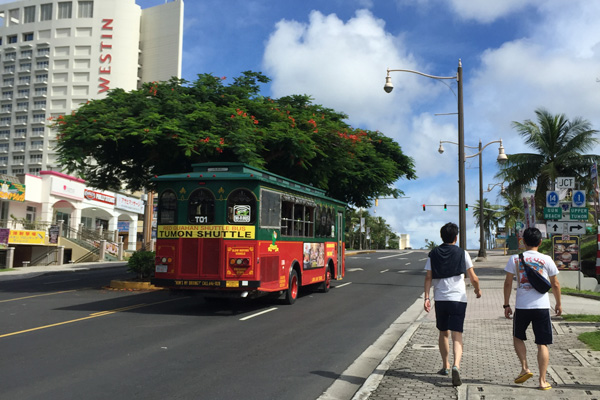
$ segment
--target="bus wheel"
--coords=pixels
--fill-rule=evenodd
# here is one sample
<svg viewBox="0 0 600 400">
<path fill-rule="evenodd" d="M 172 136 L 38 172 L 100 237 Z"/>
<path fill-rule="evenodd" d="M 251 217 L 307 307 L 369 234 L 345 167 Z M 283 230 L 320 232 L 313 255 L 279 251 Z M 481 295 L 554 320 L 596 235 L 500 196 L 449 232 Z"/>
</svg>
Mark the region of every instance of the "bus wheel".
<svg viewBox="0 0 600 400">
<path fill-rule="evenodd" d="M 288 289 L 286 290 L 285 299 L 285 303 L 289 305 L 293 304 L 297 298 L 298 294 L 299 287 L 298 276 L 296 270 L 292 270 L 290 274 L 289 285 Z"/>
<path fill-rule="evenodd" d="M 325 272 L 325 278 L 324 282 L 321 283 L 320 290 L 322 293 L 326 293 L 330 290 L 331 284 L 331 272 L 329 268 L 330 267 L 326 267 Z"/>
</svg>

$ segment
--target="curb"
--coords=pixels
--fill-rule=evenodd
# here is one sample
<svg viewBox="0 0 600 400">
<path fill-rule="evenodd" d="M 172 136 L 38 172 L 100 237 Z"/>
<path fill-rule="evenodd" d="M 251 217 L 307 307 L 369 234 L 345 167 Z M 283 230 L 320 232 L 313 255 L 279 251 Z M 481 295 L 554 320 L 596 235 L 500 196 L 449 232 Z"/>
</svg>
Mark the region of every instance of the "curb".
<svg viewBox="0 0 600 400">
<path fill-rule="evenodd" d="M 163 290 L 163 288 L 154 286 L 149 282 L 138 282 L 126 281 L 112 280 L 110 284 L 109 289 L 122 290 Z"/>
</svg>

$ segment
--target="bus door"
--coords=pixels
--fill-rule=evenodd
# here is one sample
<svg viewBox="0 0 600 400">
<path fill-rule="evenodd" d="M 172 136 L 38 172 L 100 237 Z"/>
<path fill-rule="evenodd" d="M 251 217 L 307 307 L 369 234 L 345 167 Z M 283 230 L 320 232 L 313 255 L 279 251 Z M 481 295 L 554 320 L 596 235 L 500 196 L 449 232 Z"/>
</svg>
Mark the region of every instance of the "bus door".
<svg viewBox="0 0 600 400">
<path fill-rule="evenodd" d="M 337 259 L 337 264 L 336 279 L 343 279 L 343 249 L 344 237 L 343 239 L 344 232 L 343 228 L 344 216 L 342 212 L 338 212 L 337 217 L 337 240 L 338 244 Z"/>
</svg>

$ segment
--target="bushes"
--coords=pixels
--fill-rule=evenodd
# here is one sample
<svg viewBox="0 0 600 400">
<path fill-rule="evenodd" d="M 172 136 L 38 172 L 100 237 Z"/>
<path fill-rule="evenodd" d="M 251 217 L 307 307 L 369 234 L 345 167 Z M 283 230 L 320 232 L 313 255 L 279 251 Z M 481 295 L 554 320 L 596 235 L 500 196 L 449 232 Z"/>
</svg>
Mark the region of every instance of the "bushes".
<svg viewBox="0 0 600 400">
<path fill-rule="evenodd" d="M 128 271 L 137 274 L 138 279 L 144 279 L 149 277 L 153 274 L 155 267 L 155 252 L 149 251 L 136 251 L 131 256 L 128 261 Z"/>
</svg>

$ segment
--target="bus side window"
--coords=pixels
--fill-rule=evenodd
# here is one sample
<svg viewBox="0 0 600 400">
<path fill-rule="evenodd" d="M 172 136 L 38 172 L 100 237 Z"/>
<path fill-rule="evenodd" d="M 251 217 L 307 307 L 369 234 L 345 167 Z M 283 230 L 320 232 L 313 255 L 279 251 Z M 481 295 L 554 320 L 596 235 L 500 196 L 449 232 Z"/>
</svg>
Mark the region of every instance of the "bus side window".
<svg viewBox="0 0 600 400">
<path fill-rule="evenodd" d="M 282 236 L 293 236 L 293 216 L 294 204 L 289 201 L 282 201 L 281 220 L 281 232 Z"/>
<path fill-rule="evenodd" d="M 176 195 L 172 190 L 167 190 L 160 195 L 158 205 L 158 224 L 164 225 L 167 224 L 176 224 L 177 204 L 177 200 Z"/>
<path fill-rule="evenodd" d="M 305 214 L 304 235 L 306 237 L 313 237 L 314 227 L 314 221 L 315 209 L 316 208 L 307 206 L 306 208 L 305 206 Z"/>
<path fill-rule="evenodd" d="M 256 199 L 254 195 L 250 190 L 244 189 L 237 189 L 228 196 L 227 203 L 228 222 L 234 224 L 253 224 L 256 220 Z"/>
<path fill-rule="evenodd" d="M 207 189 L 198 189 L 191 194 L 188 201 L 188 222 L 192 224 L 209 224 L 214 222 L 215 204 L 215 199 L 213 194 Z"/>
</svg>

